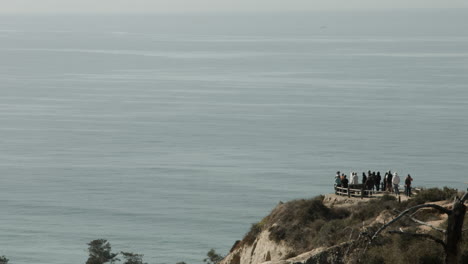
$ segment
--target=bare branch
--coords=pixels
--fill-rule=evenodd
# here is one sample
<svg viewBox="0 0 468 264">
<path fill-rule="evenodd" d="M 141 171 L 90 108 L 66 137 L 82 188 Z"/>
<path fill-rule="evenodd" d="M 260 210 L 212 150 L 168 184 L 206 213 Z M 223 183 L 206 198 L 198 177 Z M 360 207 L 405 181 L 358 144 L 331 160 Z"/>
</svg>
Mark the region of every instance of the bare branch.
<svg viewBox="0 0 468 264">
<path fill-rule="evenodd" d="M 434 204 L 423 204 L 421 205 L 414 206 L 405 210 L 392 220 L 377 230 L 372 237 L 370 242 L 376 238 L 380 232 L 381 232 L 386 228 L 400 219 L 404 216 L 412 211 L 417 210 L 421 208 L 434 208 L 445 213 L 449 215 L 453 212 L 441 206 Z"/>
<path fill-rule="evenodd" d="M 428 223 L 422 221 L 415 218 L 414 217 L 414 216 L 417 212 L 414 213 L 408 216 L 407 214 L 407 217 L 412 220 L 412 221 L 421 225 L 427 226 L 434 229 L 434 230 L 438 231 L 442 233 L 443 233 L 447 232 L 445 230 L 434 226 Z M 401 213 L 401 212 L 397 210 L 393 210 L 396 211 L 394 212 Z"/>
<path fill-rule="evenodd" d="M 391 230 L 393 231 L 388 231 L 388 233 L 393 234 L 397 234 L 409 236 L 415 237 L 424 238 L 431 240 L 437 243 L 438 243 L 444 247 L 444 250 L 447 246 L 446 243 L 442 240 L 433 236 L 428 234 L 416 233 L 406 232 L 399 230 Z"/>
<path fill-rule="evenodd" d="M 468 200 L 468 192 L 465 192 L 465 193 L 462 197 L 460 201 L 462 202 L 460 203 L 463 203 Z"/>
</svg>

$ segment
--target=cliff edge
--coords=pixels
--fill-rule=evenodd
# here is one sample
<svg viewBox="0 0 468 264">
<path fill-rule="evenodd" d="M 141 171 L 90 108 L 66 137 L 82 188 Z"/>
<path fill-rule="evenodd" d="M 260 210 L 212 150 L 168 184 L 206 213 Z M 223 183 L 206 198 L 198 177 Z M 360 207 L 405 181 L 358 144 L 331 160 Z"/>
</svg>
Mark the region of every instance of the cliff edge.
<svg viewBox="0 0 468 264">
<path fill-rule="evenodd" d="M 301 263 L 306 264 L 318 263 L 322 264 L 359 263 L 382 263 L 380 253 L 389 254 L 399 246 L 418 247 L 418 252 L 395 257 L 388 257 L 392 262 L 407 263 L 396 260 L 418 256 L 422 258 L 432 257 L 437 260 L 441 250 L 437 245 L 427 244 L 432 242 L 408 239 L 386 234 L 368 249 L 369 240 L 364 237 L 375 232 L 378 228 L 392 220 L 398 212 L 408 207 L 427 202 L 427 198 L 410 200 L 405 198 L 399 200 L 394 196 L 387 195 L 370 199 L 348 198 L 331 194 L 310 199 L 296 200 L 284 203 L 280 202 L 269 214 L 259 222 L 252 225 L 250 230 L 243 239 L 235 243 L 229 253 L 220 263 L 225 264 L 297 264 Z M 421 233 L 428 233 L 433 232 L 428 226 L 436 227 L 444 226 L 447 216 L 427 207 L 411 217 L 424 220 L 429 225 L 419 225 L 407 218 L 400 226 L 400 230 L 411 230 Z M 452 191 L 429 201 L 444 207 L 450 208 L 451 202 L 444 200 L 454 195 Z M 468 258 L 468 246 L 465 238 L 466 254 Z M 426 253 L 426 249 L 433 252 Z"/>
</svg>

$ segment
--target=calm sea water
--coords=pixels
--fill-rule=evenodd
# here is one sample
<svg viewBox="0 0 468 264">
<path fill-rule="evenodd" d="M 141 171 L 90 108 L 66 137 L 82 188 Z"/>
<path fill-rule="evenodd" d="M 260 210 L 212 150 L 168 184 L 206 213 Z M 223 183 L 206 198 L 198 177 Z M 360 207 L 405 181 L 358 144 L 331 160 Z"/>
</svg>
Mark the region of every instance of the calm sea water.
<svg viewBox="0 0 468 264">
<path fill-rule="evenodd" d="M 236 239 L 240 239 L 252 223 L 262 219 L 278 202 L 331 192 L 333 175 L 337 171 L 393 170 L 403 175 L 411 173 L 417 186 L 448 186 L 464 189 L 467 181 L 468 127 L 468 11 L 425 11 L 383 13 L 336 13 L 279 15 L 168 16 L 0 16 L 0 250 L 15 264 L 32 263 L 41 264 L 85 263 L 87 256 L 86 243 L 96 238 L 107 238 L 115 251 L 130 251 L 144 254 L 148 263 L 200 263 L 210 248 L 226 254 Z"/>
</svg>

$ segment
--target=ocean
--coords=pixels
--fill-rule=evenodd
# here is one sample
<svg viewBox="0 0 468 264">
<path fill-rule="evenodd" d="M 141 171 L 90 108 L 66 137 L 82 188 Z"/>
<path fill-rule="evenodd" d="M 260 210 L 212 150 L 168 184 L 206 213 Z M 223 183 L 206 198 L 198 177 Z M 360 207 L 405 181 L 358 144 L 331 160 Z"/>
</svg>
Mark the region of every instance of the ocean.
<svg viewBox="0 0 468 264">
<path fill-rule="evenodd" d="M 144 254 L 144 260 L 150 264 L 200 263 L 211 248 L 223 254 L 280 201 L 311 197 L 332 192 L 334 172 L 395 171 L 401 175 L 412 174 L 414 186 L 466 188 L 468 165 L 468 10 L 396 10 L 389 12 L 335 12 L 280 14 L 116 15 L 0 15 L 0 254 L 8 257 L 13 264 L 45 264 L 86 263 L 88 241 L 101 238 L 109 239 L 114 252 L 127 251 Z"/>
</svg>

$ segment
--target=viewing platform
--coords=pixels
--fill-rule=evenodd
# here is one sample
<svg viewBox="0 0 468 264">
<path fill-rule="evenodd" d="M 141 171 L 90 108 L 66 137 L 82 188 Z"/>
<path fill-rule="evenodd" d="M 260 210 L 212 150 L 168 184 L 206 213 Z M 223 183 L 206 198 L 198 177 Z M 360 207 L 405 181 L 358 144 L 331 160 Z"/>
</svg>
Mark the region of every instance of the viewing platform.
<svg viewBox="0 0 468 264">
<path fill-rule="evenodd" d="M 373 198 L 380 197 L 387 194 L 388 195 L 397 195 L 394 193 L 395 192 L 370 190 L 366 189 L 364 184 L 351 184 L 347 187 L 339 187 L 335 186 L 335 194 L 341 196 L 346 196 L 349 198 L 353 197 L 356 198 Z M 405 193 L 404 195 L 404 190 L 399 189 L 400 196 L 402 197 L 406 197 Z M 414 194 L 414 192 L 418 192 L 418 189 L 414 188 L 412 190 Z"/>
</svg>

